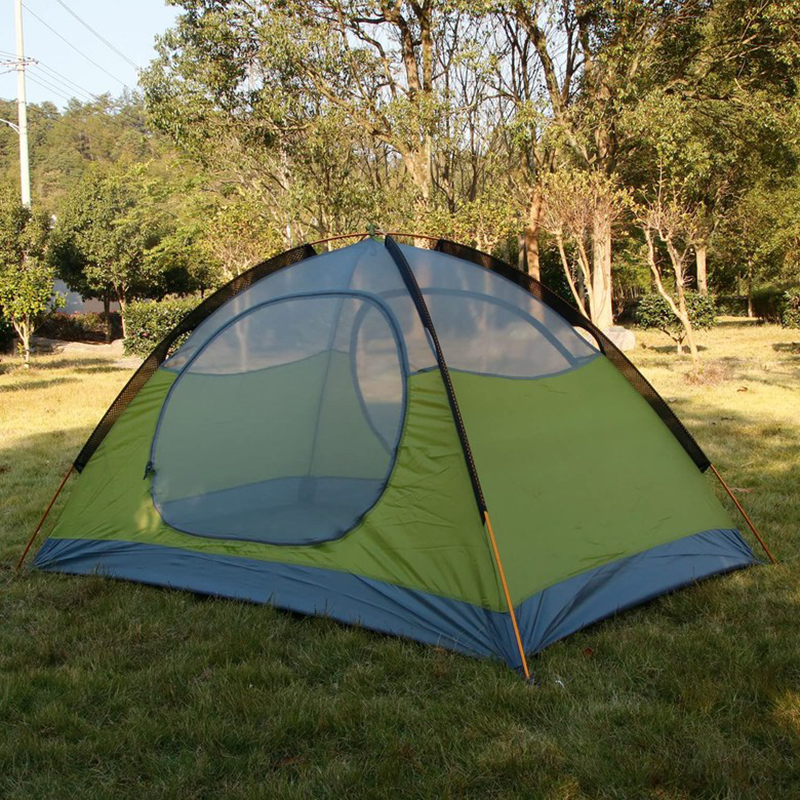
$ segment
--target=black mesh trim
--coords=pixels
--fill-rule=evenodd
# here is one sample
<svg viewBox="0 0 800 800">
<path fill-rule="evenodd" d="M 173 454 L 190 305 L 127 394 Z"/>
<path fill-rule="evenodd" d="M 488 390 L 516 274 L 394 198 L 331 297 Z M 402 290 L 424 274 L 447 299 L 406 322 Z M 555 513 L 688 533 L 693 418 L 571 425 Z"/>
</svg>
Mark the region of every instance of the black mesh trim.
<svg viewBox="0 0 800 800">
<path fill-rule="evenodd" d="M 706 471 L 710 465 L 710 461 L 703 451 L 672 410 L 641 373 L 607 336 L 573 306 L 532 277 L 490 255 L 467 246 L 440 239 L 435 246 L 435 250 L 474 263 L 491 270 L 510 280 L 529 292 L 548 306 L 575 327 L 583 328 L 595 338 L 602 353 L 608 358 L 658 415 L 702 472 Z"/>
<path fill-rule="evenodd" d="M 419 313 L 422 323 L 427 330 L 433 343 L 438 364 L 441 373 L 471 481 L 482 523 L 487 508 L 461 413 L 458 404 L 454 388 L 430 313 L 417 281 L 405 257 L 395 241 L 388 234 L 385 239 L 385 246 L 394 260 Z"/>
<path fill-rule="evenodd" d="M 246 271 L 212 294 L 182 319 L 175 327 L 154 349 L 130 379 L 105 414 L 83 447 L 74 462 L 75 469 L 80 472 L 86 465 L 114 424 L 133 399 L 166 359 L 174 343 L 182 336 L 192 331 L 226 302 L 258 281 L 284 268 L 315 255 L 316 251 L 307 244 L 287 251 L 263 262 Z"/>
</svg>

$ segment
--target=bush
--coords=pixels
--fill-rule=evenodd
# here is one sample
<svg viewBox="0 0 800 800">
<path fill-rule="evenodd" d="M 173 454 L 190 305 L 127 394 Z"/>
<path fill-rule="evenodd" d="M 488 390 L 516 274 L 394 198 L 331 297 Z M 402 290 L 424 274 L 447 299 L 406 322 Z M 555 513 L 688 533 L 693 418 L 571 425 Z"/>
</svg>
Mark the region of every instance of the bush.
<svg viewBox="0 0 800 800">
<path fill-rule="evenodd" d="M 784 294 L 784 302 L 781 315 L 781 324 L 787 328 L 800 328 L 800 288 L 787 290 Z"/>
<path fill-rule="evenodd" d="M 0 353 L 5 352 L 10 349 L 12 343 L 16 337 L 16 333 L 10 321 L 8 320 L 0 312 Z"/>
<path fill-rule="evenodd" d="M 722 315 L 740 317 L 747 317 L 748 311 L 748 302 L 746 296 L 732 295 L 715 295 L 715 301 L 716 309 L 718 315 Z"/>
<path fill-rule="evenodd" d="M 125 354 L 147 357 L 157 344 L 200 302 L 199 298 L 190 297 L 157 301 L 132 302 L 127 308 L 125 318 L 127 335 L 124 341 Z M 175 344 L 173 349 L 177 348 L 187 337 L 181 337 Z"/>
<path fill-rule="evenodd" d="M 639 303 L 637 311 L 637 319 L 640 325 L 647 329 L 657 329 L 662 331 L 672 338 L 680 347 L 685 337 L 685 331 L 680 321 L 674 313 L 667 302 L 659 293 L 651 292 L 642 297 Z M 694 330 L 709 330 L 716 324 L 716 308 L 714 298 L 709 295 L 704 295 L 693 292 L 686 292 L 686 303 L 690 321 Z"/>
<path fill-rule="evenodd" d="M 54 339 L 66 341 L 106 341 L 106 317 L 104 313 L 97 313 L 91 312 L 70 314 L 63 312 L 52 312 L 43 322 L 38 331 L 39 335 Z M 112 311 L 110 315 L 112 339 L 120 338 L 122 331 L 120 314 Z"/>
<path fill-rule="evenodd" d="M 782 310 L 785 300 L 785 291 L 779 287 L 773 286 L 766 286 L 752 291 L 752 302 L 754 315 L 765 321 L 773 323 L 781 323 Z"/>
</svg>

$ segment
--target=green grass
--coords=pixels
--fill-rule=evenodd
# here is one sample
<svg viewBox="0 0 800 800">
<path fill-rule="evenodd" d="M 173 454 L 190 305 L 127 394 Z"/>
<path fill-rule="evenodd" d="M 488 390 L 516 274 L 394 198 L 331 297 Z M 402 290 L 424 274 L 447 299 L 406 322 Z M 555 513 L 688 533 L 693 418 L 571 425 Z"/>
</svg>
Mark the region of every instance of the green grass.
<svg viewBox="0 0 800 800">
<path fill-rule="evenodd" d="M 0 798 L 341 798 L 345 797 L 482 798 L 800 798 L 800 536 L 800 332 L 729 323 L 701 336 L 705 375 L 697 382 L 663 336 L 640 332 L 634 359 L 675 408 L 746 504 L 782 563 L 711 580 L 592 627 L 545 650 L 533 663 L 541 686 L 532 689 L 503 667 L 334 623 L 255 606 L 105 580 L 25 572 L 16 577 L 12 566 L 50 496 L 89 432 L 130 373 L 99 357 L 43 356 L 27 375 L 6 359 L 0 379 Z"/>
</svg>

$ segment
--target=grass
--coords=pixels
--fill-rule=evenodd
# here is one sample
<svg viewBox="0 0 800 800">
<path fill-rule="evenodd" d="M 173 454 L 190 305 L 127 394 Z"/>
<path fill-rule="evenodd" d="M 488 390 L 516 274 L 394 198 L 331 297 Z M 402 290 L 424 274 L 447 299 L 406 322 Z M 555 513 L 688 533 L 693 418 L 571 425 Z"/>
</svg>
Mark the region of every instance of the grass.
<svg viewBox="0 0 800 800">
<path fill-rule="evenodd" d="M 130 373 L 99 357 L 42 356 L 28 374 L 6 359 L 0 377 L 0 798 L 363 798 L 800 798 L 800 565 L 800 332 L 729 322 L 702 336 L 704 376 L 697 382 L 664 336 L 640 332 L 633 358 L 668 400 L 740 495 L 782 564 L 710 580 L 592 627 L 546 649 L 534 662 L 539 688 L 528 687 L 504 667 L 318 619 L 133 584 L 28 572 L 16 577 L 12 565 L 69 463 Z"/>
</svg>

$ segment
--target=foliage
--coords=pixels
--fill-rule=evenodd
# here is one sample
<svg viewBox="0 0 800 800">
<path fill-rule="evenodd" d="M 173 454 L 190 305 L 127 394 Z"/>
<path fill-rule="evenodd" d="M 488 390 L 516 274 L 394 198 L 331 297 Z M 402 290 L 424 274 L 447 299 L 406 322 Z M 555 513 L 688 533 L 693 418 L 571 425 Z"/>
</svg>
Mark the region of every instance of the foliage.
<svg viewBox="0 0 800 800">
<path fill-rule="evenodd" d="M 746 317 L 748 302 L 746 297 L 735 295 L 721 295 L 717 294 L 715 297 L 716 310 L 718 315 L 741 317 Z"/>
<path fill-rule="evenodd" d="M 800 328 L 800 289 L 796 288 L 785 292 L 784 297 L 784 303 L 781 316 L 781 324 L 787 328 Z"/>
<path fill-rule="evenodd" d="M 649 292 L 640 299 L 636 313 L 638 323 L 645 329 L 657 329 L 665 333 L 679 345 L 684 341 L 686 334 L 685 329 L 665 298 L 659 292 Z M 686 304 L 693 330 L 710 330 L 716 323 L 716 308 L 714 298 L 709 295 L 703 295 L 693 292 L 685 292 Z"/>
<path fill-rule="evenodd" d="M 41 334 L 49 338 L 67 341 L 101 341 L 106 339 L 110 320 L 110 326 L 112 333 L 112 339 L 120 338 L 122 333 L 120 313 L 116 312 L 111 312 L 109 320 L 104 313 L 97 313 L 89 312 L 68 314 L 60 311 L 54 311 L 44 319 L 39 329 Z"/>
<path fill-rule="evenodd" d="M 185 289 L 188 281 L 177 281 L 164 262 L 152 255 L 165 232 L 167 221 L 160 205 L 160 188 L 140 165 L 130 169 L 113 168 L 92 170 L 73 190 L 65 202 L 63 215 L 59 222 L 53 249 L 53 261 L 58 265 L 59 273 L 69 287 L 85 296 L 116 300 L 120 303 L 124 330 L 126 326 L 126 304 L 133 298 L 161 295 L 173 289 Z"/>
<path fill-rule="evenodd" d="M 5 316 L 0 308 L 0 353 L 5 351 L 13 341 L 16 335 L 13 325 Z"/>
<path fill-rule="evenodd" d="M 606 269 L 610 269 L 610 263 L 604 263 L 603 250 L 596 247 L 598 226 L 602 227 L 610 237 L 629 203 L 629 195 L 618 183 L 616 176 L 609 177 L 597 171 L 562 170 L 552 173 L 546 180 L 543 191 L 545 208 L 542 225 L 555 239 L 565 275 L 574 301 L 578 308 L 597 324 L 602 324 L 603 314 L 610 311 L 611 287 L 607 285 Z"/>
<path fill-rule="evenodd" d="M 12 192 L 3 192 L 0 196 L 0 307 L 4 316 L 10 321 L 18 336 L 26 368 L 30 360 L 30 340 L 49 309 L 64 300 L 53 293 L 54 271 L 47 263 L 45 258 L 50 231 L 48 216 L 44 213 L 34 214 L 22 205 Z"/>
<path fill-rule="evenodd" d="M 779 286 L 769 285 L 753 290 L 751 296 L 751 302 L 754 315 L 760 319 L 772 323 L 779 323 L 781 319 L 785 296 L 784 290 Z"/>
<path fill-rule="evenodd" d="M 127 309 L 127 326 L 124 347 L 126 354 L 147 357 L 154 348 L 199 302 L 198 298 L 188 298 L 166 299 L 159 301 L 132 302 Z M 185 337 L 174 344 L 177 349 Z"/>
<path fill-rule="evenodd" d="M 720 0 L 714 3 L 622 2 L 451 3 L 435 0 L 423 4 L 292 0 L 288 2 L 174 0 L 176 24 L 160 38 L 157 59 L 141 75 L 146 100 L 135 94 L 69 103 L 62 112 L 50 103 L 29 108 L 34 205 L 52 208 L 62 226 L 73 217 L 75 192 L 95 174 L 146 172 L 147 192 L 133 192 L 141 226 L 154 236 L 125 291 L 131 298 L 211 288 L 272 251 L 376 223 L 385 229 L 440 233 L 515 257 L 522 235 L 523 269 L 539 272 L 539 242 L 548 243 L 543 196 L 553 175 L 567 174 L 566 197 L 602 199 L 603 187 L 651 202 L 661 181 L 682 197 L 693 219 L 695 244 L 687 252 L 699 265 L 707 262 L 713 288 L 733 294 L 738 283 L 791 285 L 800 274 L 800 229 L 798 225 L 800 142 L 798 0 Z M 611 222 L 603 216 L 607 203 L 592 202 L 590 224 L 583 229 L 585 260 L 574 237 L 565 236 L 565 254 L 576 292 L 595 292 L 595 314 L 609 319 L 608 294 L 620 305 L 637 279 L 636 265 L 623 254 L 640 240 L 627 209 Z M 0 130 L 0 182 L 17 185 L 16 134 L 4 126 Z M 597 283 L 576 280 L 584 260 L 599 275 Z M 90 294 L 79 258 L 71 284 Z M 0 117 L 13 118 L 14 105 L 0 100 Z M 125 230 L 136 215 L 128 207 L 118 227 Z"/>
</svg>

